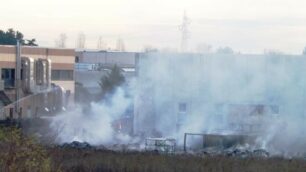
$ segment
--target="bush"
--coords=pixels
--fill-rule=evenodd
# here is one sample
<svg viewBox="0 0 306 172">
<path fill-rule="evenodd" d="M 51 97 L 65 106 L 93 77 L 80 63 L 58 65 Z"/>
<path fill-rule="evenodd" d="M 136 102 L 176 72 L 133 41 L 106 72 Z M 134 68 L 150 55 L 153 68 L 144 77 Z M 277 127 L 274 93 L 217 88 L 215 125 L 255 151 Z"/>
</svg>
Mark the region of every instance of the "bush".
<svg viewBox="0 0 306 172">
<path fill-rule="evenodd" d="M 33 172 L 39 172 L 41 171 L 46 172 L 50 171 L 51 167 L 50 168 L 51 161 L 46 151 L 42 146 L 38 144 L 34 138 L 25 136 L 21 133 L 20 129 L 14 128 L 0 128 L 0 171 L 5 171 L 9 172 L 11 171 L 16 172 L 14 171 Z"/>
</svg>

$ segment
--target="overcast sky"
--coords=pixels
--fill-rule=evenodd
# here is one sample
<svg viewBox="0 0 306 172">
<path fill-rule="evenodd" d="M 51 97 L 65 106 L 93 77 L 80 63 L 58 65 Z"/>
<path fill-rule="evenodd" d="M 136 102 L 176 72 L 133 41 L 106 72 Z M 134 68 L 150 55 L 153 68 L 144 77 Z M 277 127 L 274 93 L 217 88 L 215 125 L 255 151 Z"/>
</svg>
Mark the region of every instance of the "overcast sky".
<svg viewBox="0 0 306 172">
<path fill-rule="evenodd" d="M 1 29 L 13 28 L 19 30 L 24 33 L 27 38 L 36 38 L 41 46 L 55 46 L 55 40 L 60 33 L 66 33 L 68 37 L 67 42 L 69 47 L 75 47 L 77 34 L 84 31 L 86 38 L 86 47 L 91 48 L 96 48 L 98 37 L 101 35 L 109 47 L 115 47 L 116 39 L 120 37 L 124 40 L 126 48 L 131 51 L 137 51 L 142 49 L 145 45 L 149 45 L 160 48 L 170 48 L 175 49 L 179 48 L 180 38 L 179 26 L 182 21 L 183 13 L 186 9 L 188 17 L 191 19 L 190 32 L 190 36 L 188 45 L 189 49 L 193 49 L 199 44 L 205 43 L 211 45 L 215 48 L 222 46 L 229 46 L 238 51 L 248 53 L 261 53 L 265 49 L 279 50 L 288 53 L 297 54 L 301 53 L 303 48 L 306 44 L 306 0 L 81 0 L 0 0 L 0 17 Z"/>
</svg>

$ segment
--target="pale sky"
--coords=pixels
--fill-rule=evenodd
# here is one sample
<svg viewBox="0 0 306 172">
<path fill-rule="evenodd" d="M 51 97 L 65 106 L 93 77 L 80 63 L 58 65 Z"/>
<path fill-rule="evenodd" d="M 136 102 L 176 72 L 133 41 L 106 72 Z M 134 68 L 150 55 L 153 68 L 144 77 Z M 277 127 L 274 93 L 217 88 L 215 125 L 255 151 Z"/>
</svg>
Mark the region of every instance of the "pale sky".
<svg viewBox="0 0 306 172">
<path fill-rule="evenodd" d="M 189 29 L 191 34 L 188 43 L 189 50 L 193 50 L 199 44 L 205 43 L 211 45 L 215 48 L 222 46 L 230 46 L 236 51 L 247 53 L 261 53 L 265 49 L 278 50 L 287 53 L 300 54 L 304 46 L 306 46 L 306 0 L 107 0 L 11 0 L 0 0 L 0 21 L 1 25 L 0 29 L 14 28 L 24 33 L 27 38 L 36 38 L 40 46 L 55 46 L 55 40 L 60 33 L 65 33 L 68 37 L 67 41 L 68 47 L 75 47 L 77 34 L 83 32 L 86 36 L 86 48 L 96 48 L 98 37 L 101 35 L 109 47 L 115 48 L 116 41 L 119 37 L 123 39 L 127 50 L 132 51 L 138 51 L 147 45 L 159 48 L 165 48 L 178 49 L 180 44 L 180 35 L 179 26 L 181 23 L 184 10 L 186 10 L 191 22 Z"/>
</svg>

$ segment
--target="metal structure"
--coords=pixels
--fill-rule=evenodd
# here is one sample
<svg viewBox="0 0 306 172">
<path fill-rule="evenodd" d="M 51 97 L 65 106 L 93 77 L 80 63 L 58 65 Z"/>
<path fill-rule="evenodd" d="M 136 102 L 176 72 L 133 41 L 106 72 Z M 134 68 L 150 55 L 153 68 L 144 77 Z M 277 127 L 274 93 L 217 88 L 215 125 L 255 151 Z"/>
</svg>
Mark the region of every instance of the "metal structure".
<svg viewBox="0 0 306 172">
<path fill-rule="evenodd" d="M 191 23 L 189 18 L 187 16 L 186 11 L 184 11 L 183 19 L 182 23 L 179 27 L 179 28 L 181 32 L 181 52 L 186 52 L 188 47 L 189 30 L 188 28 L 190 24 Z"/>
<path fill-rule="evenodd" d="M 48 58 L 33 58 L 25 56 L 21 57 L 21 46 L 18 40 L 15 48 L 16 52 L 15 67 L 9 75 L 14 75 L 11 89 L 14 89 L 13 95 L 11 90 L 6 90 L 5 86 L 5 82 L 1 80 L 0 87 L 0 96 L 1 100 L 0 111 L 0 121 L 6 120 L 13 121 L 18 121 L 25 118 L 31 118 L 36 117 L 40 115 L 47 115 L 54 114 L 60 111 L 64 108 L 64 98 L 66 101 L 66 97 L 64 97 L 64 89 L 56 85 L 55 84 L 51 85 L 51 60 Z"/>
<path fill-rule="evenodd" d="M 161 153 L 173 153 L 175 152 L 176 144 L 176 140 L 171 138 L 146 138 L 145 143 L 145 150 L 148 151 L 155 151 Z"/>
<path fill-rule="evenodd" d="M 21 66 L 22 70 L 21 71 L 22 89 L 25 94 L 29 94 L 33 93 L 35 89 L 34 76 L 34 59 L 32 58 L 26 57 L 22 57 L 21 60 Z"/>
<path fill-rule="evenodd" d="M 184 150 L 186 153 L 187 149 L 187 136 L 201 136 L 203 139 L 202 144 L 202 148 L 209 147 L 222 147 L 226 148 L 227 147 L 231 147 L 235 145 L 243 144 L 248 143 L 253 143 L 255 140 L 257 136 L 256 135 L 252 135 L 234 134 L 228 134 L 224 135 L 220 134 L 214 134 L 196 133 L 185 133 L 184 136 Z"/>
<path fill-rule="evenodd" d="M 21 92 L 20 88 L 21 72 L 21 46 L 19 40 L 17 40 L 16 47 L 16 70 L 15 74 L 16 86 L 15 85 L 16 93 L 16 101 L 15 110 L 17 114 L 20 114 L 19 107 L 19 102 L 18 104 L 20 97 L 20 90 Z"/>
<path fill-rule="evenodd" d="M 44 92 L 39 92 L 30 94 L 25 96 L 21 98 L 17 101 L 11 102 L 6 103 L 4 107 L 0 109 L 0 124 L 2 120 L 3 121 L 7 120 L 12 121 L 17 121 L 21 119 L 34 118 L 38 117 L 43 116 L 53 115 L 65 109 L 66 109 L 66 105 L 65 100 L 66 102 L 67 97 L 65 97 L 65 92 L 62 87 L 60 87 L 54 84 L 52 84 L 51 89 Z M 1 93 L 0 91 L 0 97 L 4 100 L 6 95 Z M 18 106 L 18 110 L 14 109 Z"/>
<path fill-rule="evenodd" d="M 184 133 L 184 149 L 185 153 L 187 150 L 187 146 L 186 148 L 187 142 L 187 137 L 188 135 L 197 136 L 202 136 L 203 138 L 203 148 L 204 146 L 204 142 L 205 136 L 206 134 L 192 133 Z"/>
</svg>

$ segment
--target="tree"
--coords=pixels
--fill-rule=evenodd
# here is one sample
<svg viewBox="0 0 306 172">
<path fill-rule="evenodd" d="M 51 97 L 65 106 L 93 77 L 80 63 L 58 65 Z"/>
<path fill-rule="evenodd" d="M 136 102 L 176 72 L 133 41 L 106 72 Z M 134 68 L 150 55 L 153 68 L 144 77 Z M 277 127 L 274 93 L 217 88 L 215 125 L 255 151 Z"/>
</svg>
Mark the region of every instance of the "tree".
<svg viewBox="0 0 306 172">
<path fill-rule="evenodd" d="M 199 53 L 205 53 L 203 54 L 211 53 L 212 47 L 211 45 L 204 43 L 199 43 L 196 47 L 196 51 Z"/>
<path fill-rule="evenodd" d="M 280 55 L 285 54 L 279 50 L 273 49 L 265 49 L 264 52 L 265 55 L 275 55 L 273 56 L 277 55 Z"/>
<path fill-rule="evenodd" d="M 114 89 L 121 85 L 125 82 L 125 79 L 122 73 L 120 72 L 122 71 L 121 68 L 116 65 L 114 65 L 110 72 L 102 76 L 99 83 L 100 86 L 102 91 L 102 97 L 103 97 L 109 94 L 113 93 Z"/>
<path fill-rule="evenodd" d="M 228 47 L 222 47 L 218 48 L 218 49 L 216 53 L 221 54 L 234 54 L 234 52 L 232 48 Z"/>
<path fill-rule="evenodd" d="M 24 37 L 24 35 L 20 32 L 15 30 L 11 28 L 6 31 L 0 30 L 0 45 L 16 45 L 18 39 L 21 45 L 34 46 L 38 46 L 36 42 L 36 39 L 29 39 L 25 40 Z"/>
<path fill-rule="evenodd" d="M 306 47 L 304 47 L 302 54 L 305 55 L 306 55 Z"/>
<path fill-rule="evenodd" d="M 59 38 L 55 40 L 56 47 L 61 48 L 66 48 L 66 44 L 67 36 L 65 33 L 61 33 L 59 36 Z"/>
<path fill-rule="evenodd" d="M 86 35 L 82 32 L 80 32 L 78 36 L 76 44 L 76 48 L 83 49 L 85 48 L 86 39 Z"/>
<path fill-rule="evenodd" d="M 145 45 L 147 46 L 144 46 L 143 51 L 146 52 L 158 52 L 159 50 L 158 49 L 153 47 L 154 46 L 149 45 Z"/>
<path fill-rule="evenodd" d="M 36 41 L 36 39 L 32 39 L 28 40 L 25 40 L 28 42 L 24 45 L 31 46 L 37 46 L 39 45 L 35 43 Z"/>
<path fill-rule="evenodd" d="M 107 44 L 103 41 L 103 37 L 101 36 L 99 36 L 97 44 L 97 49 L 102 50 L 106 50 L 107 48 Z"/>
<path fill-rule="evenodd" d="M 118 40 L 117 38 L 117 42 L 116 47 L 117 51 L 125 51 L 125 45 L 123 39 L 119 38 Z"/>
</svg>

